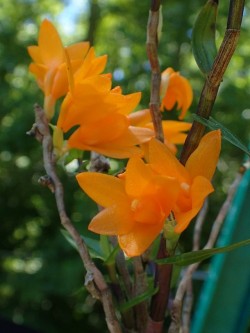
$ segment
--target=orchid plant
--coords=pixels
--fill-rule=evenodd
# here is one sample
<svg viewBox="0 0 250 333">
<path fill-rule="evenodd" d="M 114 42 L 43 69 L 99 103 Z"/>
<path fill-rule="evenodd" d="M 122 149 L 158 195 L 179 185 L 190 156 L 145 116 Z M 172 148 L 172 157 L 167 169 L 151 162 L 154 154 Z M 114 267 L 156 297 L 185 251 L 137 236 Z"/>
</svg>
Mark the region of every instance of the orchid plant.
<svg viewBox="0 0 250 333">
<path fill-rule="evenodd" d="M 162 80 L 156 91 L 156 103 L 152 97 L 149 109 L 136 110 L 140 104 L 141 92 L 134 92 L 125 96 L 120 86 L 112 87 L 112 74 L 104 73 L 107 60 L 107 55 L 96 56 L 94 47 L 85 42 L 64 46 L 56 29 L 50 21 L 46 19 L 41 22 L 38 39 L 38 45 L 28 47 L 28 52 L 33 61 L 29 67 L 44 95 L 43 109 L 36 105 L 36 126 L 33 133 L 43 143 L 45 168 L 49 177 L 48 182 L 55 194 L 61 222 L 76 243 L 87 272 L 86 286 L 93 296 L 102 300 L 108 327 L 110 332 L 122 332 L 121 326 L 127 332 L 161 332 L 169 294 L 171 275 L 167 258 L 174 258 L 180 235 L 186 229 L 201 210 L 206 199 L 214 190 L 212 180 L 220 154 L 222 131 L 217 128 L 204 135 L 204 126 L 198 122 L 193 128 L 192 123 L 183 121 L 192 102 L 193 93 L 189 80 L 170 67 L 157 75 Z M 55 172 L 55 161 L 63 160 L 75 149 L 79 151 L 90 151 L 100 163 L 96 166 L 91 158 L 87 168 L 82 172 L 76 171 L 76 179 L 83 191 L 98 204 L 99 211 L 89 223 L 89 231 L 100 234 L 100 242 L 107 242 L 109 250 L 103 256 L 108 276 L 106 280 L 91 257 L 84 241 L 86 235 L 80 236 L 68 217 L 64 207 L 62 185 Z M 159 15 L 159 6 L 150 13 L 148 31 L 149 59 L 153 70 L 158 60 L 153 51 L 157 43 L 153 15 Z M 127 160 L 123 170 L 119 170 L 115 175 L 109 172 L 102 173 L 103 155 L 107 164 L 109 158 Z M 169 112 L 176 107 L 180 112 L 178 120 L 161 120 L 161 113 L 167 119 Z M 185 141 L 187 156 L 178 160 L 178 149 Z M 117 319 L 114 303 L 114 298 L 121 312 L 121 321 Z M 155 278 L 155 287 L 148 293 L 149 279 Z M 129 277 L 131 260 L 133 263 L 134 285 Z M 119 297 L 109 288 L 109 280 L 119 291 Z M 137 317 L 137 323 L 132 324 L 128 317 L 129 313 Z M 195 137 L 195 146 L 190 150 L 189 140 L 193 141 Z M 157 318 L 155 307 L 164 314 Z M 146 268 L 148 264 L 155 267 L 153 271 Z M 165 260 L 162 265 L 158 263 L 157 258 Z M 165 285 L 161 277 L 168 275 Z M 198 140 L 195 135 L 198 131 L 201 135 Z M 153 82 L 152 91 L 156 88 Z M 197 114 L 202 117 L 202 111 Z M 162 134 L 158 134 L 160 127 Z"/>
</svg>

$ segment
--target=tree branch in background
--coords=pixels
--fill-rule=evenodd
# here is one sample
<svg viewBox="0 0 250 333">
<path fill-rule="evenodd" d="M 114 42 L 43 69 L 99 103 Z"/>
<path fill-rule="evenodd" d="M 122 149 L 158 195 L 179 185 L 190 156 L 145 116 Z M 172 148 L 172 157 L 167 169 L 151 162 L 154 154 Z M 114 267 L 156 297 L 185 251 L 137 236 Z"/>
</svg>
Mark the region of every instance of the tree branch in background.
<svg viewBox="0 0 250 333">
<path fill-rule="evenodd" d="M 78 232 L 71 222 L 66 213 L 64 202 L 64 198 L 63 187 L 57 175 L 55 167 L 55 161 L 53 153 L 53 147 L 52 140 L 49 129 L 48 122 L 43 109 L 37 105 L 35 105 L 35 118 L 36 122 L 32 129 L 28 134 L 32 134 L 42 143 L 44 167 L 51 182 L 55 196 L 58 211 L 62 225 L 69 233 L 75 242 L 77 246 L 82 261 L 87 272 L 85 282 L 86 287 L 94 298 L 100 298 L 104 309 L 107 325 L 111 333 L 120 333 L 122 332 L 115 313 L 112 297 L 109 289 L 105 281 L 103 276 L 92 260 L 87 249 L 86 245 Z"/>
<path fill-rule="evenodd" d="M 200 263 L 196 263 L 189 266 L 186 270 L 179 284 L 173 304 L 172 311 L 172 321 L 168 333 L 179 333 L 181 325 L 182 309 L 183 300 L 185 295 L 189 290 L 190 293 L 190 286 L 193 274 L 198 267 Z M 213 224 L 208 241 L 203 249 L 209 249 L 213 248 L 218 236 L 222 226 L 225 218 L 231 205 L 234 195 L 240 182 L 242 178 L 242 173 L 238 173 L 229 189 L 227 197 L 218 214 Z M 191 310 L 192 304 L 192 298 L 189 293 L 185 307 L 185 322 L 184 324 L 187 333 L 187 324 L 190 320 Z M 197 244 L 194 244 L 195 248 L 197 248 Z M 202 217 L 205 215 L 201 212 Z M 202 223 L 198 219 L 198 223 Z M 188 304 L 189 301 L 191 304 Z M 189 313 L 186 312 L 189 311 Z"/>
<path fill-rule="evenodd" d="M 90 41 L 90 45 L 94 45 L 95 37 L 97 28 L 101 15 L 100 7 L 99 4 L 99 0 L 93 0 L 89 1 L 89 17 L 88 22 L 89 22 L 88 26 L 88 30 L 86 40 Z"/>
<path fill-rule="evenodd" d="M 210 73 L 207 77 L 201 94 L 196 114 L 204 118 L 208 119 L 211 113 L 218 91 L 221 81 L 236 48 L 240 34 L 240 30 L 245 0 L 230 0 L 230 7 L 228 17 L 227 28 L 221 45 Z M 189 132 L 183 147 L 180 160 L 182 164 L 185 164 L 188 158 L 197 147 L 205 131 L 205 126 L 195 121 L 194 122 L 191 129 Z"/>
</svg>

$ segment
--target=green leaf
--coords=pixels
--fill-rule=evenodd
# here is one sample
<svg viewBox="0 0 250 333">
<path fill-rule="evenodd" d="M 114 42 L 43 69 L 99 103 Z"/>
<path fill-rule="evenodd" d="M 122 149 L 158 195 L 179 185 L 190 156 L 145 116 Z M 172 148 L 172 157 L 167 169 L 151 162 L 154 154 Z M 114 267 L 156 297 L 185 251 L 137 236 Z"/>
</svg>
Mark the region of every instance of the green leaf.
<svg viewBox="0 0 250 333">
<path fill-rule="evenodd" d="M 121 312 L 124 312 L 133 307 L 141 303 L 142 302 L 147 300 L 152 296 L 157 293 L 157 292 L 159 288 L 154 288 L 152 283 L 152 286 L 148 288 L 145 292 L 131 299 L 127 302 L 120 305 L 118 308 Z"/>
<path fill-rule="evenodd" d="M 109 257 L 111 252 L 112 252 L 112 248 L 108 238 L 108 236 L 104 235 L 100 235 L 100 247 L 102 251 L 104 258 L 108 258 Z"/>
<path fill-rule="evenodd" d="M 99 241 L 85 236 L 81 236 L 88 248 L 90 254 L 92 258 L 96 258 L 100 259 L 104 261 L 105 259 L 105 258 L 100 247 Z M 73 246 L 76 250 L 77 248 L 77 247 L 74 241 L 67 231 L 62 229 L 61 230 L 62 234 L 72 247 Z"/>
<path fill-rule="evenodd" d="M 107 258 L 104 263 L 107 265 L 111 265 L 115 264 L 115 259 L 117 254 L 120 249 L 119 245 L 118 245 L 114 248 L 113 249 Z"/>
<path fill-rule="evenodd" d="M 218 248 L 208 249 L 190 252 L 189 252 L 171 257 L 157 260 L 155 261 L 159 264 L 174 264 L 182 266 L 190 265 L 191 264 L 202 261 L 216 254 L 223 253 L 239 248 L 243 246 L 246 246 L 250 244 L 250 239 L 238 242 L 231 245 Z"/>
<path fill-rule="evenodd" d="M 246 146 L 233 134 L 224 126 L 211 117 L 208 119 L 201 117 L 195 114 L 193 114 L 193 118 L 198 122 L 199 122 L 213 130 L 221 129 L 222 137 L 229 142 L 240 149 L 248 155 L 250 156 L 250 152 Z"/>
</svg>

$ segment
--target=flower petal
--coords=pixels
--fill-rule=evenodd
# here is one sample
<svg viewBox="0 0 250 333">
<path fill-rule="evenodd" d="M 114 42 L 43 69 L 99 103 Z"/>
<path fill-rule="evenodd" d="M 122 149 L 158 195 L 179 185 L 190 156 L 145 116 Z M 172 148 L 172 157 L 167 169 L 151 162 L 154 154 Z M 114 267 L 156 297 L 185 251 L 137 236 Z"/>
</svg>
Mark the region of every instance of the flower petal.
<svg viewBox="0 0 250 333">
<path fill-rule="evenodd" d="M 111 80 L 107 76 L 94 76 L 85 80 L 80 84 L 75 85 L 74 89 L 74 93 L 73 97 L 70 92 L 66 96 L 62 104 L 57 124 L 60 127 L 66 132 L 72 127 L 76 125 L 80 125 L 82 123 L 86 124 L 90 122 L 95 122 L 102 119 L 107 116 L 107 113 L 113 112 L 112 107 L 106 99 L 109 89 L 111 85 Z"/>
<path fill-rule="evenodd" d="M 179 72 L 174 72 L 172 68 L 167 68 L 162 74 L 162 80 L 161 89 L 162 101 L 161 108 L 163 111 L 163 105 L 169 112 L 177 102 L 177 109 L 182 109 L 179 119 L 183 119 L 185 115 L 187 110 L 190 106 L 193 98 L 193 94 L 192 89 L 187 79 L 179 74 Z"/>
<path fill-rule="evenodd" d="M 60 37 L 57 31 L 54 26 L 49 20 L 45 19 L 42 23 L 41 26 L 39 33 L 38 44 L 40 49 L 41 55 L 41 57 L 44 63 L 45 64 L 50 67 L 54 67 L 59 65 L 60 64 L 65 61 L 64 50 Z"/>
<path fill-rule="evenodd" d="M 132 129 L 130 125 L 127 130 L 123 132 L 123 134 L 117 138 L 108 142 L 99 142 L 99 144 L 93 145 L 87 145 L 87 143 L 79 139 L 80 132 L 80 128 L 75 131 L 70 137 L 68 141 L 68 145 L 72 148 L 76 148 L 84 150 L 92 150 L 104 155 L 109 156 L 115 158 L 126 158 L 134 156 L 142 156 L 143 154 L 142 150 L 138 147 L 134 146 L 147 139 L 149 140 L 149 136 L 152 132 L 150 130 L 142 128 L 136 128 Z M 141 134 L 135 137 L 134 132 Z"/>
<path fill-rule="evenodd" d="M 77 175 L 76 177 L 79 184 L 82 189 L 95 201 L 100 205 L 106 207 L 117 204 L 122 202 L 128 204 L 129 200 L 125 192 L 124 183 L 123 181 L 115 177 L 108 175 L 98 173 L 90 172 L 85 172 Z"/>
<path fill-rule="evenodd" d="M 68 90 L 68 79 L 66 67 L 66 65 L 64 62 L 58 69 L 55 75 L 52 86 L 51 93 L 55 99 L 57 99 L 66 94 Z"/>
<path fill-rule="evenodd" d="M 94 147 L 94 146 L 90 149 L 106 156 L 114 158 L 121 159 L 129 158 L 133 156 L 141 156 L 143 155 L 142 151 L 139 147 L 133 146 L 121 146 L 119 143 L 115 144 L 115 142 L 110 142 L 105 144 L 104 144 Z"/>
<path fill-rule="evenodd" d="M 95 145 L 91 146 L 87 145 L 83 142 L 79 142 L 77 139 L 77 135 L 78 131 L 75 131 L 71 137 L 69 138 L 68 143 L 69 148 L 75 148 L 83 150 L 94 151 L 98 153 L 109 157 L 121 159 L 128 158 L 134 156 L 142 156 L 143 154 L 142 150 L 138 147 L 129 145 L 121 145 L 119 140 L 117 143 L 117 140 L 104 143 L 95 146 Z"/>
<path fill-rule="evenodd" d="M 124 235 L 118 236 L 118 241 L 120 246 L 127 256 L 132 257 L 141 255 L 152 243 L 157 237 L 161 231 L 163 227 L 163 223 L 161 223 L 154 225 L 147 225 L 139 223 L 136 223 L 135 227 L 133 229 L 130 233 Z"/>
<path fill-rule="evenodd" d="M 79 69 L 76 73 L 74 78 L 76 82 L 82 82 L 80 81 L 86 78 L 86 77 L 93 76 L 100 74 L 104 69 L 106 65 L 107 61 L 107 55 L 105 55 L 98 57 L 95 56 L 95 52 L 93 47 L 91 47 L 84 60 L 83 63 Z"/>
<path fill-rule="evenodd" d="M 185 168 L 177 159 L 169 149 L 164 144 L 157 140 L 153 138 L 149 143 L 149 162 L 152 166 L 159 174 L 164 175 L 178 179 L 180 183 L 185 182 L 189 183 L 191 181 L 188 173 Z"/>
<path fill-rule="evenodd" d="M 191 128 L 192 124 L 193 123 L 189 123 L 180 121 L 174 121 L 168 120 L 166 121 L 162 121 L 162 124 L 164 133 L 164 137 L 169 141 L 176 144 L 183 144 L 187 134 L 181 133 L 187 131 Z"/>
<path fill-rule="evenodd" d="M 31 63 L 29 66 L 29 71 L 35 75 L 37 80 L 37 82 L 40 88 L 44 91 L 44 80 L 46 73 L 47 70 L 45 66 L 41 65 L 38 65 L 34 63 Z"/>
<path fill-rule="evenodd" d="M 143 195 L 145 189 L 154 175 L 153 171 L 150 169 L 149 165 L 145 164 L 139 157 L 132 157 L 128 162 L 125 174 L 126 176 L 125 186 L 127 194 L 132 197 L 137 197 Z"/>
<path fill-rule="evenodd" d="M 111 96 L 114 100 L 114 104 L 116 104 L 118 108 L 117 111 L 118 112 L 125 115 L 129 115 L 136 107 L 140 101 L 141 97 L 141 92 L 135 92 L 137 93 L 127 94 L 129 95 L 124 95 L 117 93 L 112 93 Z"/>
<path fill-rule="evenodd" d="M 89 42 L 80 42 L 71 45 L 67 47 L 68 54 L 71 61 L 76 59 L 80 59 L 83 61 L 89 49 Z"/>
<path fill-rule="evenodd" d="M 110 235 L 120 235 L 125 234 L 130 232 L 134 224 L 131 214 L 131 212 L 128 205 L 122 203 L 114 205 L 107 208 L 103 210 L 94 217 L 88 227 L 88 229 L 94 232 L 99 234 Z"/>
<path fill-rule="evenodd" d="M 150 189 L 152 194 L 154 194 L 157 198 L 157 199 L 161 206 L 163 211 L 164 211 L 166 216 L 168 216 L 174 205 L 178 197 L 178 195 L 180 191 L 180 185 L 178 181 L 176 179 L 164 176 L 157 176 L 151 179 L 151 184 L 149 184 L 149 188 L 145 190 L 145 193 L 150 193 L 149 190 Z"/>
<path fill-rule="evenodd" d="M 38 64 L 42 64 L 43 60 L 42 62 L 41 54 L 40 50 L 38 46 L 29 46 L 27 49 L 30 56 L 34 62 Z"/>
<path fill-rule="evenodd" d="M 95 145 L 104 144 L 111 141 L 118 140 L 119 142 L 119 137 L 124 134 L 128 127 L 128 121 L 126 117 L 120 114 L 115 113 L 108 116 L 101 120 L 94 123 L 86 123 L 86 126 L 83 121 L 83 125 L 77 130 L 77 135 L 72 134 L 70 140 L 70 144 L 76 146 L 78 141 L 90 146 Z"/>
<path fill-rule="evenodd" d="M 143 109 L 145 110 L 141 110 L 131 113 L 130 113 L 128 117 L 129 117 L 130 123 L 133 126 L 138 126 L 143 127 L 147 124 L 151 122 L 152 120 L 151 116 L 150 111 L 149 109 Z M 153 127 L 152 128 L 153 130 Z"/>
<path fill-rule="evenodd" d="M 193 178 L 200 175 L 205 177 L 210 180 L 211 180 L 215 171 L 219 156 L 221 148 L 221 130 L 216 130 L 208 133 L 202 138 L 197 148 L 190 156 L 186 164 L 186 168 L 190 173 Z"/>
<path fill-rule="evenodd" d="M 149 196 L 142 196 L 142 197 L 138 199 L 134 199 L 131 204 L 131 209 L 133 212 L 133 219 L 137 222 L 142 223 L 148 225 L 148 224 L 153 225 L 157 224 L 164 220 L 165 216 L 165 215 L 160 204 L 157 199 L 158 198 L 151 195 L 147 195 Z"/>
<path fill-rule="evenodd" d="M 205 178 L 201 176 L 199 176 L 194 179 L 190 191 L 191 191 L 192 207 L 190 210 L 181 212 L 177 212 L 174 210 L 175 217 L 177 222 L 177 226 L 175 227 L 175 231 L 176 233 L 180 233 L 184 231 L 188 226 L 191 221 L 197 214 L 200 210 L 201 209 L 205 199 L 209 194 L 213 192 L 213 187 L 210 182 Z"/>
<path fill-rule="evenodd" d="M 152 138 L 154 137 L 154 131 L 148 128 L 140 127 L 129 126 L 129 130 L 131 134 L 132 134 L 135 139 L 136 143 L 134 144 L 141 144 L 147 142 Z"/>
</svg>

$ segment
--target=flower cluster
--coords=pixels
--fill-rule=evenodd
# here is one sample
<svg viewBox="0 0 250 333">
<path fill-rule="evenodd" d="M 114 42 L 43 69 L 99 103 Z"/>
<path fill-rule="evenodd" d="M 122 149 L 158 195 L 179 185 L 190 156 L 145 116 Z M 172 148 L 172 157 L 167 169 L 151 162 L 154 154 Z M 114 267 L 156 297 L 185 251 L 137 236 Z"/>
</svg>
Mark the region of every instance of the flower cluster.
<svg viewBox="0 0 250 333">
<path fill-rule="evenodd" d="M 128 115 L 132 112 L 139 102 L 141 97 L 141 93 L 136 93 L 127 95 L 123 95 L 121 89 L 118 87 L 111 89 L 111 79 L 110 75 L 93 75 L 93 71 L 89 71 L 95 58 L 93 49 L 91 49 L 83 64 L 73 78 L 73 85 L 72 89 L 67 95 L 63 102 L 57 124 L 65 133 L 75 126 L 79 126 L 70 137 L 67 144 L 71 148 L 77 148 L 83 150 L 92 150 L 105 155 L 117 158 L 126 158 L 136 154 L 141 154 L 141 150 L 135 146 L 145 142 L 154 136 L 154 131 L 145 127 L 131 126 Z"/>
<path fill-rule="evenodd" d="M 183 166 L 166 146 L 155 139 L 149 141 L 148 164 L 138 157 L 133 157 L 129 160 L 125 173 L 118 178 L 111 176 L 92 172 L 78 174 L 77 179 L 82 189 L 95 201 L 105 209 L 94 217 L 89 226 L 90 230 L 97 233 L 109 235 L 117 235 L 120 246 L 128 256 L 136 256 L 141 254 L 148 248 L 164 227 L 170 212 L 174 214 L 175 220 L 174 233 L 179 234 L 184 231 L 201 208 L 205 199 L 213 190 L 211 179 L 214 173 L 220 152 L 221 142 L 221 134 L 219 130 L 205 134 L 198 147 L 190 156 L 185 167 Z"/>
<path fill-rule="evenodd" d="M 112 88 L 111 74 L 102 74 L 106 66 L 107 55 L 96 57 L 93 46 L 90 48 L 88 41 L 64 47 L 57 31 L 50 21 L 45 19 L 41 25 L 38 40 L 38 46 L 28 46 L 28 51 L 33 61 L 29 69 L 36 77 L 38 85 L 44 93 L 44 107 L 48 120 L 52 119 L 54 115 L 56 102 L 60 97 L 65 96 L 59 112 L 57 123 L 54 127 L 54 144 L 59 155 L 72 148 L 83 150 L 91 150 L 115 158 L 126 158 L 136 155 L 142 155 L 143 151 L 140 146 L 154 137 L 153 125 L 149 110 L 145 110 L 134 112 L 140 101 L 141 93 L 123 94 L 120 87 Z M 164 71 L 162 75 L 164 91 L 166 97 L 171 92 L 173 108 L 175 102 L 180 109 L 181 107 L 183 116 L 192 101 L 192 90 L 187 80 L 171 69 L 168 81 L 167 88 Z M 192 124 L 182 122 L 168 121 L 162 121 L 165 135 L 165 144 L 176 154 L 176 144 L 182 144 L 186 137 L 186 132 Z M 66 146 L 63 142 L 63 133 L 67 133 L 68 139 Z"/>
<path fill-rule="evenodd" d="M 97 173 L 85 172 L 77 175 L 77 180 L 84 191 L 104 209 L 92 219 L 88 229 L 99 234 L 117 235 L 120 246 L 128 256 L 140 255 L 146 250 L 161 231 L 171 229 L 176 236 L 186 229 L 192 219 L 199 211 L 205 199 L 213 190 L 211 179 L 215 170 L 219 155 L 221 138 L 219 130 L 208 133 L 201 141 L 198 147 L 189 158 L 185 167 L 175 158 L 176 144 L 183 144 L 191 124 L 178 121 L 162 121 L 166 142 L 161 143 L 155 139 L 154 129 L 149 109 L 134 112 L 141 99 L 141 92 L 124 95 L 120 87 L 112 87 L 112 74 L 103 74 L 107 60 L 107 55 L 97 57 L 93 48 L 86 42 L 79 43 L 64 47 L 55 28 L 48 20 L 44 20 L 39 31 L 38 46 L 28 46 L 28 51 L 33 61 L 28 69 L 35 75 L 38 84 L 44 93 L 44 108 L 49 121 L 53 120 L 57 100 L 64 96 L 54 128 L 54 147 L 59 155 L 72 148 L 92 151 L 116 158 L 130 158 L 125 172 L 117 177 Z M 176 103 L 181 112 L 179 118 L 183 119 L 192 101 L 193 95 L 189 82 L 171 68 L 167 68 L 162 74 L 161 97 L 161 110 L 172 110 Z M 168 219 L 170 214 L 174 215 L 174 223 Z M 64 135 L 68 138 L 65 146 Z"/>
</svg>

